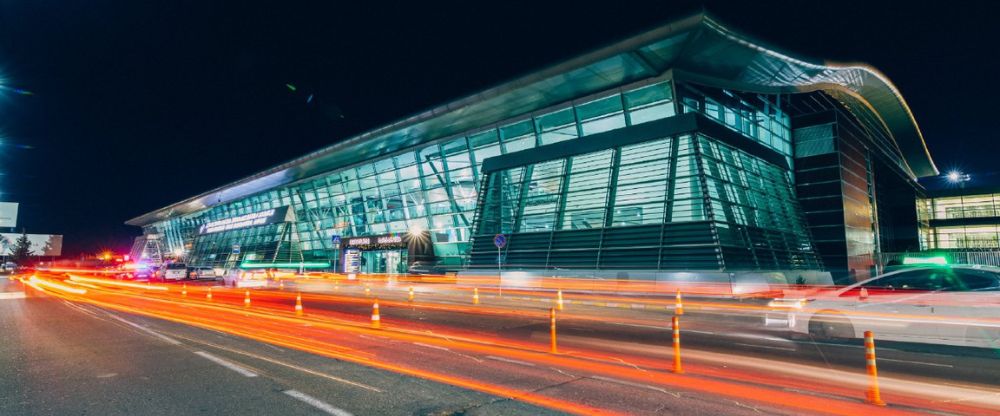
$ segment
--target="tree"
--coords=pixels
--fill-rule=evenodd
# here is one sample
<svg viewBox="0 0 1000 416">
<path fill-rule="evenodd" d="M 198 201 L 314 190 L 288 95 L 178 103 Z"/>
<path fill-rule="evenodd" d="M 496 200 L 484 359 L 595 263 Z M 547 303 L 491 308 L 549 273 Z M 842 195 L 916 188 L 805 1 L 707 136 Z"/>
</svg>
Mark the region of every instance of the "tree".
<svg viewBox="0 0 1000 416">
<path fill-rule="evenodd" d="M 11 260 L 19 265 L 25 263 L 34 253 L 31 249 L 32 242 L 28 238 L 26 233 L 23 234 L 16 240 L 12 249 Z"/>
</svg>

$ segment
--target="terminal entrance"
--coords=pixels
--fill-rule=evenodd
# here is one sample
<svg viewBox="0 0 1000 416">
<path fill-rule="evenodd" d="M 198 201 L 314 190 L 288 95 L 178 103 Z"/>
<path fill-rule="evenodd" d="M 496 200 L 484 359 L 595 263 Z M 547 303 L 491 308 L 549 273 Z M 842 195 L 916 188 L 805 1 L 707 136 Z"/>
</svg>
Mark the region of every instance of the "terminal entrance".
<svg viewBox="0 0 1000 416">
<path fill-rule="evenodd" d="M 387 250 L 363 250 L 360 254 L 362 259 L 360 272 L 370 274 L 402 274 L 407 272 L 407 266 L 408 254 L 406 249 L 389 249 Z"/>
</svg>

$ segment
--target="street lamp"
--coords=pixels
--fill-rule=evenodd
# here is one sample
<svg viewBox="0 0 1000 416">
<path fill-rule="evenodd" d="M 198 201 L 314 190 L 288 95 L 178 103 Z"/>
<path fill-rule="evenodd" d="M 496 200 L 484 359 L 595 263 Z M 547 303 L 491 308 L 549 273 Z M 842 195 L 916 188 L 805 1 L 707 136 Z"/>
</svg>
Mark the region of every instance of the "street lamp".
<svg viewBox="0 0 1000 416">
<path fill-rule="evenodd" d="M 961 187 L 964 187 L 964 183 L 970 181 L 972 177 L 968 174 L 965 174 L 957 170 L 953 170 L 948 172 L 945 176 L 947 181 L 952 184 L 957 184 Z"/>
</svg>

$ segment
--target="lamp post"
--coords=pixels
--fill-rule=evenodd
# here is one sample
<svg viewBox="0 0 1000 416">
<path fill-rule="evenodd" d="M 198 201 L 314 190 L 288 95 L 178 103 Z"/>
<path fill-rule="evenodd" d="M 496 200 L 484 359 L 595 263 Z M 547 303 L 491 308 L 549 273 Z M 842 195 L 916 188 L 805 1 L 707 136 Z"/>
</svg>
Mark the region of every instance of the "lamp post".
<svg viewBox="0 0 1000 416">
<path fill-rule="evenodd" d="M 946 173 L 945 177 L 948 182 L 952 184 L 957 184 L 960 188 L 964 188 L 966 182 L 971 181 L 971 175 L 963 173 L 957 170 L 953 170 Z"/>
</svg>

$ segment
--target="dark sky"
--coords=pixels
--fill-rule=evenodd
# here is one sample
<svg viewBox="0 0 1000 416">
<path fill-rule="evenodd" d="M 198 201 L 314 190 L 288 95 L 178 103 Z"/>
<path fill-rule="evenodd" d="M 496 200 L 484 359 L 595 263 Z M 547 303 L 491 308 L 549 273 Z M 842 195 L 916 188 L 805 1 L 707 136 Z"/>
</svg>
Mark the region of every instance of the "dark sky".
<svg viewBox="0 0 1000 416">
<path fill-rule="evenodd" d="M 0 91 L 0 199 L 21 202 L 20 224 L 29 232 L 66 234 L 66 253 L 127 248 L 138 230 L 121 224 L 127 219 L 251 174 L 355 134 L 547 66 L 697 10 L 703 1 L 528 3 L 471 1 L 430 7 L 413 3 L 277 1 L 267 5 L 246 1 L 42 1 L 0 0 L 0 78 L 35 95 Z M 980 179 L 996 169 L 996 46 L 1000 33 L 990 2 L 950 2 L 933 8 L 913 1 L 888 3 L 831 1 L 709 2 L 707 9 L 736 29 L 800 55 L 833 60 L 870 62 L 890 77 L 908 100 L 941 171 L 958 167 Z"/>
</svg>

